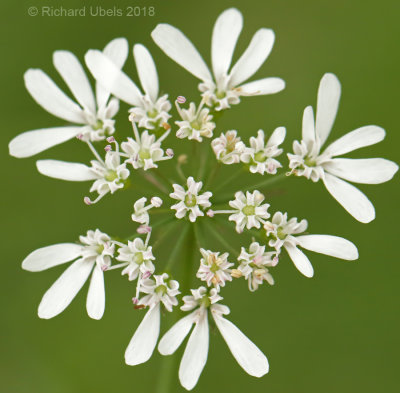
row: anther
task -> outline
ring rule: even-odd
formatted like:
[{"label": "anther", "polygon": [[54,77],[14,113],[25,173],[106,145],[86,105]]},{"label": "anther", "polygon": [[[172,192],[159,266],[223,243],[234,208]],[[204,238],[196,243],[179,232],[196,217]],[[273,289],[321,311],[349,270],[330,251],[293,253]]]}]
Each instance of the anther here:
[{"label": "anther", "polygon": [[84,203],[87,205],[91,205],[92,203],[91,199],[89,197],[85,196],[84,199]]},{"label": "anther", "polygon": [[151,200],[151,204],[155,207],[157,208],[161,206],[163,203],[162,199],[158,197],[152,197]]},{"label": "anther", "polygon": [[176,101],[180,104],[184,104],[186,102],[186,98],[183,96],[178,96],[176,99]]},{"label": "anther", "polygon": [[111,145],[106,145],[104,149],[106,152],[112,151],[110,150],[112,149]]}]

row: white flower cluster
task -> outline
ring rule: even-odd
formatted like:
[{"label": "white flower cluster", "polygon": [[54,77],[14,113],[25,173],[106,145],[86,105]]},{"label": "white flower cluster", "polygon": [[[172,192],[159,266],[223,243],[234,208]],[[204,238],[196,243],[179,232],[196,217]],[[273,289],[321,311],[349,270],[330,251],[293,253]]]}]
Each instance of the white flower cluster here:
[{"label": "white flower cluster", "polygon": [[[89,50],[85,56],[85,62],[96,82],[95,94],[80,62],[71,52],[55,51],[53,63],[75,98],[75,103],[41,70],[30,69],[25,74],[25,85],[36,102],[50,113],[72,125],[24,132],[9,142],[10,154],[16,157],[29,157],[75,137],[86,144],[95,158],[90,165],[48,159],[36,161],[39,172],[47,176],[68,181],[94,181],[89,191],[97,193],[96,199],[84,198],[86,205],[96,203],[106,195],[131,186],[136,195],[131,218],[137,227],[134,235],[122,239],[110,236],[96,229],[79,238],[79,243],[62,243],[41,248],[28,255],[22,263],[23,269],[35,272],[71,262],[69,266],[43,296],[38,312],[39,317],[47,319],[60,314],[73,300],[90,276],[86,307],[90,318],[101,319],[105,308],[104,274],[117,268],[134,286],[133,309],[147,309],[126,350],[124,359],[129,366],[149,361],[157,345],[161,355],[172,355],[192,329],[179,368],[179,380],[188,391],[195,386],[207,361],[209,346],[209,317],[213,320],[237,362],[250,376],[261,377],[269,371],[267,358],[256,345],[225,317],[231,310],[221,303],[221,290],[235,280],[243,277],[250,292],[257,291],[264,282],[273,285],[272,269],[287,256],[305,277],[312,277],[315,271],[303,249],[345,260],[358,259],[357,247],[351,242],[339,236],[305,233],[309,222],[288,217],[287,213],[271,212],[270,202],[261,191],[274,182],[292,175],[305,177],[315,182],[321,180],[331,195],[358,221],[365,223],[375,219],[375,210],[368,198],[348,182],[376,184],[390,180],[399,169],[396,163],[382,158],[354,159],[337,157],[383,140],[386,131],[376,126],[367,126],[354,130],[322,149],[332,128],[340,99],[340,83],[334,74],[324,74],[318,91],[316,120],[311,106],[304,110],[301,141],[293,141],[293,154],[289,154],[288,173],[278,174],[283,165],[277,159],[283,152],[282,146],[286,135],[286,127],[278,127],[267,137],[262,129],[245,144],[236,130],[223,131],[213,139],[220,113],[239,103],[242,97],[277,93],[286,86],[283,80],[273,77],[247,82],[258,70],[267,58],[273,47],[275,33],[263,27],[255,33],[248,47],[231,68],[232,56],[243,25],[241,12],[233,8],[223,12],[216,21],[212,36],[210,69],[194,46],[180,30],[168,24],[160,24],[152,31],[152,38],[165,54],[199,79],[200,103],[191,102],[184,109],[185,97],[179,95],[175,101],[179,118],[171,119],[172,104],[166,95],[161,95],[156,67],[148,50],[141,44],[134,45],[133,54],[142,90],[122,71],[128,52],[127,40],[120,38],[111,41],[103,51]],[[119,100],[128,104],[129,119],[134,135],[121,142],[112,135],[117,130],[114,118],[119,109]],[[162,309],[173,313],[179,304],[181,310],[189,313],[171,327],[159,341]],[[196,277],[204,284],[180,297],[182,288],[188,288],[193,279],[183,273],[191,262],[186,256],[191,254],[197,266]],[[172,143],[170,134],[176,143],[191,143],[194,149],[174,159],[173,149],[163,147],[166,139]],[[160,245],[168,236],[172,247],[166,258],[156,258]],[[218,173],[233,164],[241,165],[247,172],[234,170],[233,177]],[[224,230],[223,225],[244,242],[232,244]],[[234,194],[237,176],[250,183]],[[160,161],[170,160],[169,169],[164,172]],[[255,185],[249,172],[263,179]],[[101,156],[93,145],[103,143]],[[205,147],[216,155],[209,159]],[[150,189],[158,189],[156,196]]]}]

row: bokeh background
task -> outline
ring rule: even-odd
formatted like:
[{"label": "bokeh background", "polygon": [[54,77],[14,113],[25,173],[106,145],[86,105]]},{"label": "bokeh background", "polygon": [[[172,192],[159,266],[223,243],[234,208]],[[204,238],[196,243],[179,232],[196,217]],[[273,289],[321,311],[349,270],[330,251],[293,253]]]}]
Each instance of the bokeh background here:
[{"label": "bokeh background", "polygon": [[[287,90],[273,96],[247,98],[221,118],[217,132],[236,128],[246,140],[261,127],[268,133],[281,124],[287,127],[288,135],[284,147],[290,149],[292,140],[300,137],[302,109],[309,104],[315,105],[318,82],[325,72],[335,72],[342,83],[342,101],[330,141],[359,126],[377,124],[387,129],[387,138],[381,143],[353,154],[358,157],[382,156],[399,162],[399,72],[400,4],[398,0],[310,0],[232,1],[120,0],[103,2],[79,1],[7,1],[1,2],[1,155],[1,233],[0,311],[0,391],[6,393],[102,393],[155,392],[161,369],[161,356],[156,353],[148,363],[133,368],[124,365],[123,352],[144,313],[132,308],[133,284],[115,272],[106,275],[107,304],[105,316],[100,322],[87,318],[84,306],[87,286],[60,316],[48,321],[38,319],[36,309],[42,295],[62,271],[63,266],[35,274],[23,271],[19,264],[30,251],[45,245],[74,240],[88,229],[98,227],[107,233],[128,236],[135,230],[130,219],[132,203],[139,195],[154,193],[139,185],[89,208],[82,203],[82,197],[87,194],[88,185],[62,182],[39,175],[35,167],[36,158],[53,158],[86,162],[89,157],[83,144],[73,141],[29,159],[18,160],[8,156],[7,142],[22,131],[63,124],[37,106],[23,87],[23,72],[30,67],[40,67],[63,86],[51,63],[52,51],[59,49],[71,50],[82,58],[88,48],[102,48],[111,38],[125,36],[131,45],[140,41],[149,48],[157,62],[162,89],[173,97],[184,94],[189,99],[197,99],[197,80],[165,56],[151,40],[150,33],[157,23],[168,22],[182,29],[188,35],[208,62],[212,27],[218,14],[228,6],[237,6],[244,13],[244,27],[235,56],[241,54],[255,31],[261,27],[270,27],[276,32],[276,42],[271,56],[255,77],[279,76],[287,81]],[[225,303],[231,307],[230,318],[267,354],[271,366],[270,373],[261,379],[250,378],[236,363],[219,334],[212,335],[208,362],[195,391],[204,392],[343,393],[398,392],[399,342],[399,287],[400,263],[398,254],[399,186],[398,176],[389,183],[378,186],[360,186],[375,204],[378,218],[368,225],[356,222],[330,197],[321,184],[314,184],[304,179],[289,179],[265,191],[273,210],[285,209],[290,215],[309,219],[311,233],[337,234],[351,240],[359,247],[360,259],[355,262],[346,262],[308,252],[316,273],[313,279],[302,278],[287,258],[283,258],[274,272],[275,287],[262,286],[257,293],[249,294],[243,281],[235,283],[224,291]],[[155,16],[71,17],[28,16],[28,7],[43,5],[70,8],[94,5],[125,10],[129,6],[155,6]],[[126,117],[127,106],[123,105],[119,117],[120,137],[130,132]],[[131,55],[124,70],[136,80],[137,76]],[[183,267],[192,260],[183,252],[178,262]],[[159,259],[166,259],[171,250],[167,248],[157,252]],[[175,375],[171,391],[183,392]],[[228,230],[224,235],[234,243]],[[228,191],[234,191],[236,184],[231,184]],[[224,176],[237,169],[228,168]],[[183,152],[189,145],[182,144]]]}]

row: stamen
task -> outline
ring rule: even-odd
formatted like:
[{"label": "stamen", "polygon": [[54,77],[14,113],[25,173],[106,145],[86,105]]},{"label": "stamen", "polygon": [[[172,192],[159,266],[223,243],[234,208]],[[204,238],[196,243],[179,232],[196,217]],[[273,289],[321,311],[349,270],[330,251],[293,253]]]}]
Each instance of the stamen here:
[{"label": "stamen", "polygon": [[159,208],[163,203],[162,199],[158,197],[152,197],[151,199],[151,203],[154,207]]},{"label": "stamen", "polygon": [[106,145],[104,149],[106,152],[112,151],[110,150],[112,149],[111,145]]},{"label": "stamen", "polygon": [[176,101],[180,104],[184,104],[186,102],[186,98],[183,96],[178,96],[176,99]]},{"label": "stamen", "polygon": [[83,138],[83,134],[79,134],[75,136],[77,137],[76,138],[80,140],[84,139]]},{"label": "stamen", "polygon": [[104,272],[108,270],[110,268],[106,265],[102,265],[101,268],[102,271]]},{"label": "stamen", "polygon": [[165,130],[169,130],[171,127],[169,124],[164,122],[163,124],[162,122],[162,126]]},{"label": "stamen", "polygon": [[142,234],[146,234],[151,232],[152,230],[152,228],[150,226],[146,225],[142,225],[137,228],[137,233]]},{"label": "stamen", "polygon": [[89,197],[85,196],[84,199],[84,203],[87,205],[91,205],[92,203]]},{"label": "stamen", "polygon": [[133,297],[132,300],[133,304],[137,305],[139,301],[140,300],[136,297]]},{"label": "stamen", "polygon": [[114,143],[115,142],[115,138],[112,136],[111,136],[106,139],[108,143]]},{"label": "stamen", "polygon": [[213,216],[214,218],[214,211],[211,209],[209,209],[206,214],[207,214],[207,216],[212,218]]},{"label": "stamen", "polygon": [[103,194],[99,194],[97,198],[95,200],[91,200],[88,196],[84,197],[84,203],[88,205],[94,204],[98,202],[101,199],[107,194],[107,192]]},{"label": "stamen", "polygon": [[143,275],[142,278],[145,279],[149,278],[152,274],[150,271],[146,271]]},{"label": "stamen", "polygon": [[166,154],[167,156],[172,158],[174,155],[174,151],[170,148],[169,147],[166,151]]}]

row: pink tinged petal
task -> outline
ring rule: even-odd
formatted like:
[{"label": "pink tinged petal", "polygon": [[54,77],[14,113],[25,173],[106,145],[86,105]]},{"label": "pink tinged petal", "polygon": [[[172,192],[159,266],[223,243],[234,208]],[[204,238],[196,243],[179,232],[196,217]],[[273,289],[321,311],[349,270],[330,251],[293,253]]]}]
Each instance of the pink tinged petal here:
[{"label": "pink tinged petal", "polygon": [[53,63],[55,67],[60,74],[74,96],[81,105],[83,107],[87,109],[92,113],[96,113],[96,109],[95,98],[90,84],[81,64],[73,53],[66,51],[56,51],[53,55]]},{"label": "pink tinged petal", "polygon": [[67,162],[55,160],[40,160],[36,162],[38,171],[42,174],[53,178],[65,180],[70,181],[85,181],[94,180],[99,177],[87,166],[83,164]]},{"label": "pink tinged petal", "polygon": [[125,352],[125,362],[129,365],[135,365],[143,363],[150,359],[156,345],[158,339],[160,327],[160,304],[158,303],[148,311],[134,334]]},{"label": "pink tinged petal", "polygon": [[305,254],[300,250],[296,247],[290,244],[284,244],[284,246],[296,268],[305,276],[308,277],[313,277],[314,273],[313,267],[312,266],[309,260]]},{"label": "pink tinged petal", "polygon": [[195,321],[195,315],[197,312],[197,310],[192,313],[188,315],[181,319],[168,330],[164,335],[160,341],[158,347],[159,352],[163,355],[171,355],[176,351],[183,341],[188,334],[192,326]]},{"label": "pink tinged petal", "polygon": [[350,241],[340,237],[328,235],[304,235],[300,236],[297,236],[296,239],[301,247],[311,251],[319,253],[346,260],[354,260],[358,259],[358,251],[355,245]]},{"label": "pink tinged petal", "polygon": [[82,127],[57,127],[55,128],[50,128],[34,130],[25,132],[13,138],[9,144],[9,149],[10,155],[19,158],[29,157],[39,153],[49,148],[67,141],[75,137],[82,132]]},{"label": "pink tinged petal", "polygon": [[270,54],[274,43],[275,37],[274,32],[269,29],[262,28],[255,33],[249,45],[232,69],[230,73],[230,78],[229,82],[230,86],[237,86],[255,74]]},{"label": "pink tinged petal", "polygon": [[73,123],[84,124],[86,123],[82,113],[82,109],[58,88],[58,87],[41,69],[30,69],[24,73],[25,86],[36,102],[52,115]]},{"label": "pink tinged petal", "polygon": [[302,127],[302,138],[306,144],[312,143],[315,142],[316,138],[315,133],[315,126],[314,115],[312,106],[307,106],[309,107],[306,107],[303,114]]},{"label": "pink tinged petal", "polygon": [[326,187],[329,192],[355,219],[363,223],[371,222],[375,217],[375,211],[374,207],[367,197],[362,192],[352,185],[342,180],[335,176],[325,173],[325,176],[323,180]]},{"label": "pink tinged petal", "polygon": [[213,72],[217,81],[227,73],[230,66],[234,50],[243,25],[243,18],[241,13],[235,8],[231,8],[224,11],[218,18],[214,26],[212,38],[212,62]]},{"label": "pink tinged petal", "polygon": [[158,78],[156,67],[152,57],[150,53],[144,46],[140,44],[136,44],[134,47],[134,55],[136,66],[141,84],[145,92],[149,96],[153,103],[157,100],[159,91]]},{"label": "pink tinged petal", "polygon": [[47,269],[67,262],[75,259],[81,255],[82,247],[81,245],[70,243],[62,243],[41,248],[34,251],[27,256],[22,263],[22,268],[28,271],[35,272],[42,271]]},{"label": "pink tinged petal", "polygon": [[[128,48],[128,41],[124,38],[116,38],[108,43],[102,52],[120,69],[121,69],[126,61],[129,49]],[[98,109],[106,105],[110,94],[106,89],[102,88],[100,84],[96,82],[96,98]]]},{"label": "pink tinged petal", "polygon": [[45,294],[42,299],[38,309],[38,314],[40,318],[49,319],[61,313],[71,302],[85,283],[89,276],[93,267],[93,263],[92,263],[79,259],[69,266]]},{"label": "pink tinged petal", "polygon": [[261,377],[269,372],[269,365],[266,357],[257,346],[236,327],[233,323],[219,315],[213,314],[214,319],[219,330],[234,357],[242,368],[250,375],[256,377]]},{"label": "pink tinged petal", "polygon": [[186,346],[183,357],[182,357],[179,369],[179,378],[183,387],[188,390],[192,390],[195,386],[207,361],[209,342],[209,331],[207,314],[207,310],[198,310],[201,312],[199,320],[196,324]]},{"label": "pink tinged petal", "polygon": [[101,319],[104,313],[105,307],[105,295],[104,278],[104,274],[101,268],[96,264],[92,274],[91,280],[87,296],[86,306],[89,317],[97,320]]},{"label": "pink tinged petal", "polygon": [[90,50],[85,54],[85,59],[87,66],[98,83],[105,89],[110,92],[118,98],[127,103],[134,106],[142,107],[142,94],[133,81],[112,61],[104,54],[97,50]]},{"label": "pink tinged petal", "polygon": [[336,158],[323,165],[324,169],[336,176],[351,182],[369,184],[379,184],[391,180],[398,169],[398,165],[391,161],[381,158],[358,159]]},{"label": "pink tinged petal", "polygon": [[341,92],[341,87],[338,79],[333,73],[326,73],[322,78],[319,86],[318,95],[316,117],[316,133],[319,138],[321,145],[322,146],[328,137],[334,123],[338,108]]},{"label": "pink tinged petal", "polygon": [[247,95],[251,96],[252,95],[266,95],[273,94],[277,93],[281,91],[285,88],[285,81],[280,78],[274,77],[271,77],[251,82],[242,85],[237,88],[240,94],[245,96]]},{"label": "pink tinged petal", "polygon": [[212,77],[207,66],[198,51],[185,35],[179,29],[167,24],[158,24],[151,34],[152,37],[155,42],[164,52],[168,56],[173,60],[195,76],[203,81],[208,81],[212,80]]},{"label": "pink tinged petal", "polygon": [[372,125],[368,126],[365,126],[352,131],[346,134],[328,146],[325,152],[332,156],[342,155],[360,148],[372,145],[381,142],[385,137],[385,130],[377,126]]}]

